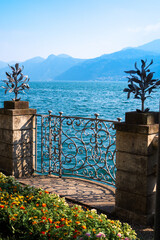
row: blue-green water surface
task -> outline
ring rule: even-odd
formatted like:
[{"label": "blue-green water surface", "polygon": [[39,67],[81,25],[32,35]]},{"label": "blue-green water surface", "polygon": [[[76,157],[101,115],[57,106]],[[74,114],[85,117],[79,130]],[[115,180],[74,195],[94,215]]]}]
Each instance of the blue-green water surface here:
[{"label": "blue-green water surface", "polygon": [[[138,108],[141,108],[140,100],[135,99],[134,100],[132,94],[130,99],[127,101],[127,94],[123,92],[123,88],[127,87],[127,82],[118,81],[102,82],[95,82],[90,81],[88,82],[30,82],[30,90],[25,94],[21,95],[21,100],[29,101],[30,108],[36,108],[38,114],[48,113],[48,110],[52,110],[52,113],[58,115],[61,110],[64,115],[89,117],[93,117],[95,113],[99,113],[99,118],[114,120],[118,117],[121,117],[124,121],[125,112],[130,111],[134,111]],[[146,101],[145,107],[149,107],[153,111],[159,111],[160,88],[153,94],[153,98],[148,98]],[[0,92],[0,106],[2,109],[4,100],[11,100],[14,96],[8,93],[5,95],[3,90],[1,87]]]},{"label": "blue-green water surface", "polygon": [[[127,87],[127,82],[118,81],[116,82],[88,82],[30,82],[30,90],[25,94],[21,95],[21,100],[29,101],[30,108],[37,109],[37,114],[48,114],[48,110],[52,110],[52,114],[58,115],[61,110],[65,116],[95,117],[94,114],[99,112],[99,118],[111,120],[116,120],[119,116],[124,122],[125,112],[134,111],[138,108],[141,108],[141,104],[140,100],[134,99],[131,95],[131,99],[127,100],[127,95],[123,91],[124,88]],[[155,93],[153,94],[153,98],[148,98],[146,101],[145,107],[149,107],[151,111],[158,111],[159,107],[160,89]],[[41,166],[41,144],[40,129],[38,133],[37,148],[37,169],[40,170]],[[3,89],[1,87],[0,92],[0,107],[3,108],[3,102],[12,99],[15,95],[7,93],[5,96]],[[74,148],[69,147],[70,145],[65,146],[65,143],[63,146],[63,156],[65,153],[68,154],[73,155],[77,154]],[[80,156],[76,156],[77,160],[81,161],[83,157],[80,153]],[[46,157],[47,165],[48,168],[48,157]],[[68,165],[72,167],[72,161]],[[115,146],[111,149],[113,152]],[[64,162],[64,155],[62,160]],[[85,153],[84,158],[85,160]]]}]

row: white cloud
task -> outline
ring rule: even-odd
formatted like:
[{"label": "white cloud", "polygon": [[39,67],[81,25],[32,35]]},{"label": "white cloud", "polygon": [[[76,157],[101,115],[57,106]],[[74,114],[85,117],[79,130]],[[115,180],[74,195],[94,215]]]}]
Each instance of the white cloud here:
[{"label": "white cloud", "polygon": [[148,33],[146,34],[160,31],[160,22],[157,23],[153,24],[150,24],[143,27],[138,27],[128,28],[128,31],[131,33]]},{"label": "white cloud", "polygon": [[144,31],[149,33],[152,32],[159,31],[160,29],[160,22],[157,22],[159,23],[147,25],[144,29]]}]

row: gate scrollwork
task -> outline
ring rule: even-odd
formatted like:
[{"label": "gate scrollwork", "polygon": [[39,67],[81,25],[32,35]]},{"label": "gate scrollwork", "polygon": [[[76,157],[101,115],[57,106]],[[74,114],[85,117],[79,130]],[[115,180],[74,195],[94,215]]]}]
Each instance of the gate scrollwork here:
[{"label": "gate scrollwork", "polygon": [[[99,119],[96,113],[94,118],[90,118],[67,116],[63,116],[62,112],[58,115],[52,115],[50,110],[48,115],[41,115],[37,114],[37,159],[38,157],[37,166],[37,171],[44,173],[54,173],[59,175],[60,177],[64,175],[83,177],[110,184],[115,186],[116,160],[115,161],[116,148],[115,143],[116,139],[114,127],[114,121]],[[38,151],[39,147],[42,151]]]}]

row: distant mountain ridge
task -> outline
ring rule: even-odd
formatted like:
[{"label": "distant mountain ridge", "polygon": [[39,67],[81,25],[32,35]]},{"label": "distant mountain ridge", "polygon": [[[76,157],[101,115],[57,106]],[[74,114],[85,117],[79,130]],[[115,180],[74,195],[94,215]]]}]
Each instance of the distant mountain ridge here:
[{"label": "distant mountain ridge", "polygon": [[[123,49],[120,51],[109,54],[105,54],[99,57],[91,59],[82,59],[74,58],[70,56],[65,54],[61,54],[57,56],[52,54],[45,59],[41,57],[36,57],[25,61],[19,64],[24,65],[24,73],[30,77],[30,81],[68,81],[72,81],[76,80],[80,81],[97,80],[102,80],[100,81],[109,80],[122,80],[126,79],[126,75],[123,71],[134,69],[134,64],[136,60],[139,66],[141,59],[147,59],[149,62],[152,58],[154,62],[150,69],[155,72],[156,72],[155,76],[160,78],[160,39],[158,39],[138,47],[133,48],[131,47]],[[0,79],[5,79],[5,72],[10,70],[5,62],[0,61]]]},{"label": "distant mountain ridge", "polygon": [[148,51],[156,53],[160,53],[160,39],[157,39],[153,41],[145,44],[141,46],[137,47],[137,49],[142,49],[140,50]]},{"label": "distant mountain ridge", "polygon": [[[51,81],[55,79],[55,77],[61,74],[69,69],[75,65],[84,61],[83,59],[73,58],[67,55],[63,54],[58,55],[58,56],[52,54],[50,55],[49,55],[47,59],[41,58],[42,57],[37,57],[24,61],[26,62],[21,62],[20,64],[24,66],[24,68],[23,73],[29,76],[30,80],[33,81]],[[5,73],[6,71],[10,71],[9,67],[8,67],[1,68],[1,64],[0,67],[0,78],[4,78],[5,77]],[[7,62],[6,65],[7,66]]]}]

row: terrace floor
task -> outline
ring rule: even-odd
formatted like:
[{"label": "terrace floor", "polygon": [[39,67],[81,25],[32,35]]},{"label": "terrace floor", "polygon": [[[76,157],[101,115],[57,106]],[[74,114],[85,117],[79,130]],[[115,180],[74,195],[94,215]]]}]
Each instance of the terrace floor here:
[{"label": "terrace floor", "polygon": [[[75,178],[65,177],[61,178],[51,175],[35,175],[27,177],[19,178],[17,179],[21,184],[33,186],[49,191],[51,193],[55,193],[66,199],[69,204],[76,203],[89,208],[94,208],[101,212],[105,213],[109,216],[114,216],[115,196],[115,188],[109,186],[105,184],[97,183],[92,181],[79,179]],[[154,235],[153,228],[148,227],[144,226],[135,225],[131,225],[133,229],[137,231],[137,236],[142,240],[152,240]]]},{"label": "terrace floor", "polygon": [[113,212],[114,211],[115,201],[115,188],[112,187],[105,184],[94,182],[96,181],[84,180],[76,178],[66,177],[61,178],[51,175],[33,175],[33,176],[18,178],[18,181],[23,184],[38,187],[36,188],[41,188],[51,193],[55,193],[62,197],[65,197],[65,199],[71,201],[75,203],[84,205],[85,206],[90,208],[94,208],[104,213],[108,214]]}]

